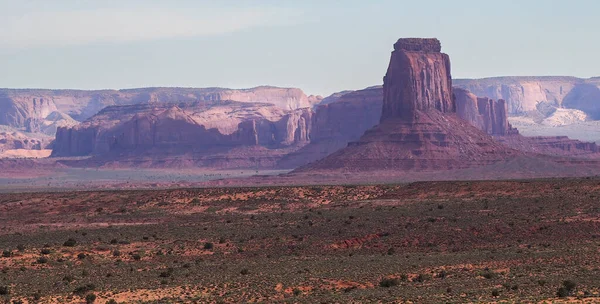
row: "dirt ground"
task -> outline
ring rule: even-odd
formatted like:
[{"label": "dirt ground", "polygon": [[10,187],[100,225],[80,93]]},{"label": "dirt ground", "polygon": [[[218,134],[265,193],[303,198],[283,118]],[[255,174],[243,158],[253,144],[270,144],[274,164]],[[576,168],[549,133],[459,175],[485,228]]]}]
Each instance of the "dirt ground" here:
[{"label": "dirt ground", "polygon": [[95,296],[94,303],[182,303],[366,303],[463,303],[467,302],[522,303],[600,303],[600,178],[570,178],[508,181],[430,182],[378,185],[299,186],[149,190],[75,191],[0,194],[0,303],[83,303]]}]

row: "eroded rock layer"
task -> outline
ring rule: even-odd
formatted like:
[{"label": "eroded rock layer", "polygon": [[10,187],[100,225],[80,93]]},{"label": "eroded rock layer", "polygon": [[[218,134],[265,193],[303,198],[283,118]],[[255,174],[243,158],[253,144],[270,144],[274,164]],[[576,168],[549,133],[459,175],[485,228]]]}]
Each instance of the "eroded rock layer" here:
[{"label": "eroded rock layer", "polygon": [[231,102],[200,102],[173,104],[145,104],[126,106],[108,107],[87,121],[73,128],[59,128],[52,156],[80,156],[93,155],[106,160],[112,157],[111,161],[117,161],[122,156],[134,157],[138,152],[140,158],[152,156],[157,158],[210,151],[227,151],[237,147],[259,146],[273,150],[291,147],[301,147],[309,141],[312,113],[311,109],[284,110],[274,105],[266,104]]},{"label": "eroded rock layer", "polygon": [[435,109],[444,113],[451,113],[456,111],[452,96],[452,82],[450,70],[450,61],[448,55],[441,53],[441,46],[438,39],[422,39],[410,38],[397,40],[394,46],[387,72],[384,78],[383,94],[384,98],[381,122],[387,119],[399,117],[410,120],[415,111],[426,111],[430,109]]},{"label": "eroded rock layer", "polygon": [[336,99],[325,104],[318,106],[312,120],[312,125],[310,137],[310,143],[301,149],[286,156],[278,163],[278,167],[288,169],[297,167],[323,158],[340,149],[344,148],[350,142],[358,140],[363,134],[367,130],[378,124],[381,116],[383,96],[381,87],[372,87],[362,90],[347,92],[334,97]]},{"label": "eroded rock layer", "polygon": [[474,126],[484,131],[489,135],[500,136],[518,134],[518,131],[509,124],[508,119],[506,102],[502,100],[495,101],[486,97],[478,97],[466,90],[458,88],[454,88],[454,93],[458,116],[469,122]]},{"label": "eroded rock layer", "polygon": [[91,117],[107,106],[162,103],[227,101],[231,100],[248,103],[262,102],[271,104],[285,110],[293,110],[310,107],[320,102],[323,98],[319,96],[307,96],[302,90],[295,88],[282,88],[265,86],[248,89],[198,88],[147,88],[120,90],[98,90],[94,91],[76,90],[7,89],[0,89],[0,125],[4,125],[33,132],[54,135],[58,127],[72,126],[79,121],[83,121]]},{"label": "eroded rock layer", "polygon": [[506,100],[509,115],[540,114],[544,115],[545,109],[549,107],[581,110],[594,119],[600,119],[600,108],[596,105],[600,97],[600,77],[585,79],[562,76],[532,76],[530,77],[498,77],[479,79],[459,79],[454,81],[454,85],[468,90],[479,96],[486,96],[495,100],[502,99]]},{"label": "eroded rock layer", "polygon": [[383,109],[381,123],[368,131],[357,141],[351,143],[345,148],[321,160],[301,168],[298,172],[329,170],[356,171],[405,170],[422,171],[458,169],[486,165],[521,154],[493,140],[491,136],[464,120],[458,117],[452,91],[450,71],[450,61],[447,55],[441,53],[438,39],[400,39],[394,46],[383,87]]}]

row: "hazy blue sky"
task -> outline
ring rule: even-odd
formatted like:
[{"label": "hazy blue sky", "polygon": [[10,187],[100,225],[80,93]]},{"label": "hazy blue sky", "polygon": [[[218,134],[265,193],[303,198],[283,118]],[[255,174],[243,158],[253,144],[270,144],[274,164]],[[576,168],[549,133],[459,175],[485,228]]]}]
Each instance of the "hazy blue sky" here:
[{"label": "hazy blue sky", "polygon": [[308,93],[324,95],[346,89],[357,89],[381,83],[393,44],[399,37],[437,37],[442,41],[443,51],[451,55],[453,78],[472,78],[513,75],[566,75],[583,77],[600,76],[600,0],[452,0],[368,0],[295,0],[238,0],[201,1],[197,0],[96,0],[0,0],[0,87],[73,88],[89,89],[158,86],[206,87],[213,86],[239,88],[267,85],[300,87]]}]

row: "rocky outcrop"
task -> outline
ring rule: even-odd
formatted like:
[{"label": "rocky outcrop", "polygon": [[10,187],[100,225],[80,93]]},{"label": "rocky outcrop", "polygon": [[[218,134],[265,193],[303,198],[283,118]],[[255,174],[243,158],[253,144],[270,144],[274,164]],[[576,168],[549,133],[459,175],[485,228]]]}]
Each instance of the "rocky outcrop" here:
[{"label": "rocky outcrop", "polygon": [[337,93],[327,98],[329,102],[319,105],[312,117],[310,139],[310,143],[299,150],[287,155],[278,163],[278,167],[284,169],[295,168],[320,159],[346,146],[349,142],[358,140],[365,131],[378,124],[381,116],[383,96],[382,88],[378,86],[356,91],[347,91],[342,94]]},{"label": "rocky outcrop", "polygon": [[600,108],[596,107],[600,96],[600,78],[583,79],[573,77],[553,76],[547,77],[498,77],[479,79],[460,79],[454,80],[454,85],[468,90],[479,96],[486,96],[495,100],[502,99],[506,100],[509,115],[538,114],[540,106],[545,107],[565,108],[582,110],[595,119],[600,119]]},{"label": "rocky outcrop", "polygon": [[14,128],[20,128],[27,129],[28,132],[40,132],[39,128],[36,126],[37,122],[44,120],[48,116],[57,110],[56,106],[52,100],[46,98],[35,96],[16,96],[0,90],[0,125],[5,125]]},{"label": "rocky outcrop", "polygon": [[459,88],[454,88],[454,96],[456,104],[458,116],[467,121],[476,127],[490,135],[497,136],[501,136],[518,134],[518,130],[512,127],[508,121],[507,106],[504,100],[495,101],[486,97],[478,97],[466,90]]},{"label": "rocky outcrop", "polygon": [[57,111],[70,116],[79,121],[83,121],[94,115],[107,106],[120,105],[128,105],[146,103],[166,103],[208,101],[225,101],[229,100],[252,103],[260,102],[273,104],[282,109],[291,110],[310,107],[322,100],[320,96],[306,96],[302,90],[295,88],[281,88],[265,86],[248,89],[196,88],[149,88],[118,90],[99,90],[95,91],[75,90],[48,90],[26,89],[0,89],[0,124],[18,128],[26,128],[27,118],[43,119],[52,113]]},{"label": "rocky outcrop", "polygon": [[338,151],[323,159],[300,168],[296,172],[343,171],[353,172],[384,171],[431,171],[457,169],[487,165],[519,155],[518,151],[510,149],[494,140],[489,136],[455,115],[446,115],[436,110],[423,112],[417,111],[412,121],[402,120],[387,120],[369,130],[356,142],[352,142],[345,148]]},{"label": "rocky outcrop", "polygon": [[52,156],[83,156],[90,155],[100,158],[104,162],[113,162],[123,156],[133,157],[137,154],[158,159],[191,153],[200,153],[205,156],[230,150],[239,147],[259,146],[268,149],[276,150],[291,147],[300,148],[310,140],[312,113],[312,109],[284,110],[270,104],[244,103],[229,101],[216,101],[173,104],[145,104],[108,107],[87,121],[71,128],[59,128],[56,139]]},{"label": "rocky outcrop", "polygon": [[497,141],[517,150],[532,153],[556,156],[576,157],[595,158],[595,159],[600,158],[600,150],[596,143],[588,142],[584,142],[577,140],[571,139],[566,136],[540,136],[528,137],[517,135],[519,136],[508,136],[496,137]]},{"label": "rocky outcrop", "polygon": [[[456,106],[452,92],[452,81],[450,75],[450,61],[447,55],[441,53],[439,41],[435,39],[400,39],[394,46],[386,76],[384,78],[382,115],[380,124],[369,130],[357,141],[323,159],[301,168],[295,172],[333,171],[422,171],[455,169],[486,165],[520,155],[518,151],[509,148],[493,140],[491,136],[456,115]],[[479,112],[471,109],[473,115]]]},{"label": "rocky outcrop", "polygon": [[38,150],[47,149],[51,141],[51,138],[45,137],[40,137],[36,138],[17,131],[12,131],[10,132],[0,132],[0,152],[3,152],[9,150],[23,149],[30,150]]},{"label": "rocky outcrop", "polygon": [[395,43],[383,86],[384,101],[381,122],[391,118],[399,118],[409,119],[417,111],[426,111],[430,109],[435,109],[443,113],[453,113],[456,109],[452,97],[452,83],[450,71],[450,61],[448,55],[441,53],[441,43],[436,39],[421,39],[411,38],[409,39],[401,39]]}]

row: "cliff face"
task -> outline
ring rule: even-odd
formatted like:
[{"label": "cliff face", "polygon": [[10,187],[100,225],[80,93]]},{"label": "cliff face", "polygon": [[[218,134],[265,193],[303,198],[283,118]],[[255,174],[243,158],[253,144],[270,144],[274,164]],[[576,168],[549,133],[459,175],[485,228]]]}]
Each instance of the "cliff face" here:
[{"label": "cliff face", "polygon": [[[452,92],[452,81],[450,75],[450,61],[447,55],[441,53],[441,47],[438,39],[400,39],[394,46],[387,72],[384,78],[382,114],[380,124],[370,129],[357,141],[323,159],[298,169],[297,172],[329,171],[402,171],[406,170],[415,171],[443,170],[465,168],[489,164],[519,155],[518,151],[510,149],[497,142],[489,135],[459,117],[456,113],[456,106]],[[469,110],[474,117],[482,116],[474,109],[480,105],[474,102]],[[481,118],[481,124],[486,122]],[[466,105],[463,110],[467,112]]]},{"label": "cliff face", "polygon": [[383,98],[383,92],[381,87],[372,87],[367,89],[350,92],[341,96],[334,102],[327,104],[318,106],[313,120],[313,131],[311,135],[312,142],[333,141],[338,141],[346,143],[353,140],[357,140],[364,132],[378,123],[381,117]]},{"label": "cliff face", "polygon": [[196,151],[202,152],[230,150],[235,147],[252,146],[261,146],[271,150],[293,146],[301,147],[310,140],[310,124],[312,113],[311,109],[284,110],[269,104],[244,103],[227,101],[173,104],[146,104],[108,107],[87,121],[71,128],[58,128],[52,156],[78,156],[91,155],[111,158],[116,155],[142,153],[147,155],[152,154],[158,158]]},{"label": "cliff face", "polygon": [[353,91],[348,91],[330,96],[328,102],[317,107],[311,121],[310,143],[299,150],[287,155],[278,163],[278,167],[285,169],[295,168],[320,159],[346,146],[349,142],[358,140],[363,133],[374,126],[379,122],[382,110],[383,92],[382,87],[371,87],[363,90]]},{"label": "cliff face", "polygon": [[[291,88],[263,87],[237,90],[216,88],[151,88],[120,90],[107,90],[91,91],[69,90],[0,89],[0,125],[4,125],[33,132],[45,133],[53,136],[57,127],[71,125],[75,122],[72,118],[79,121],[84,121],[94,115],[107,106],[152,103],[196,102],[201,101],[207,102],[231,100],[248,103],[262,102],[272,104],[282,109],[291,110],[312,107],[323,99],[319,96],[307,96],[299,89]],[[53,127],[45,128],[53,122],[57,122],[57,118],[64,121]]]},{"label": "cliff face", "polygon": [[67,115],[60,114],[57,110],[56,104],[50,99],[36,95],[30,96],[14,96],[0,90],[0,125],[3,125],[31,133],[39,133],[53,136],[58,126],[71,126],[77,123]]},{"label": "cliff face", "polygon": [[600,150],[596,143],[589,142],[585,142],[568,138],[567,136],[536,136],[532,137],[518,136],[503,136],[501,137],[497,137],[496,140],[508,146],[521,151],[532,153],[556,156],[591,158],[598,159]]},{"label": "cliff face", "polygon": [[425,111],[431,109],[435,109],[443,113],[455,112],[456,108],[452,98],[452,81],[450,71],[450,61],[448,55],[441,53],[441,43],[436,39],[400,39],[394,46],[383,87],[384,101],[381,122],[394,117],[411,118],[416,110]]},{"label": "cliff face", "polygon": [[458,116],[469,122],[474,126],[490,135],[497,136],[511,135],[518,134],[518,131],[512,127],[508,121],[507,106],[506,102],[502,100],[495,101],[486,97],[478,97],[466,90],[458,88],[454,88],[454,94]]},{"label": "cliff face", "polygon": [[453,82],[455,86],[469,90],[478,96],[486,96],[495,100],[502,99],[506,100],[509,115],[520,115],[539,111],[539,105],[581,110],[594,119],[600,119],[600,109],[597,105],[597,101],[600,100],[600,80],[596,78],[584,79],[572,77],[562,77],[501,77],[478,79],[458,79]]},{"label": "cliff face", "polygon": [[20,149],[35,150],[39,150],[46,149],[51,140],[47,138],[32,138],[18,132],[0,132],[0,152],[8,150]]}]

